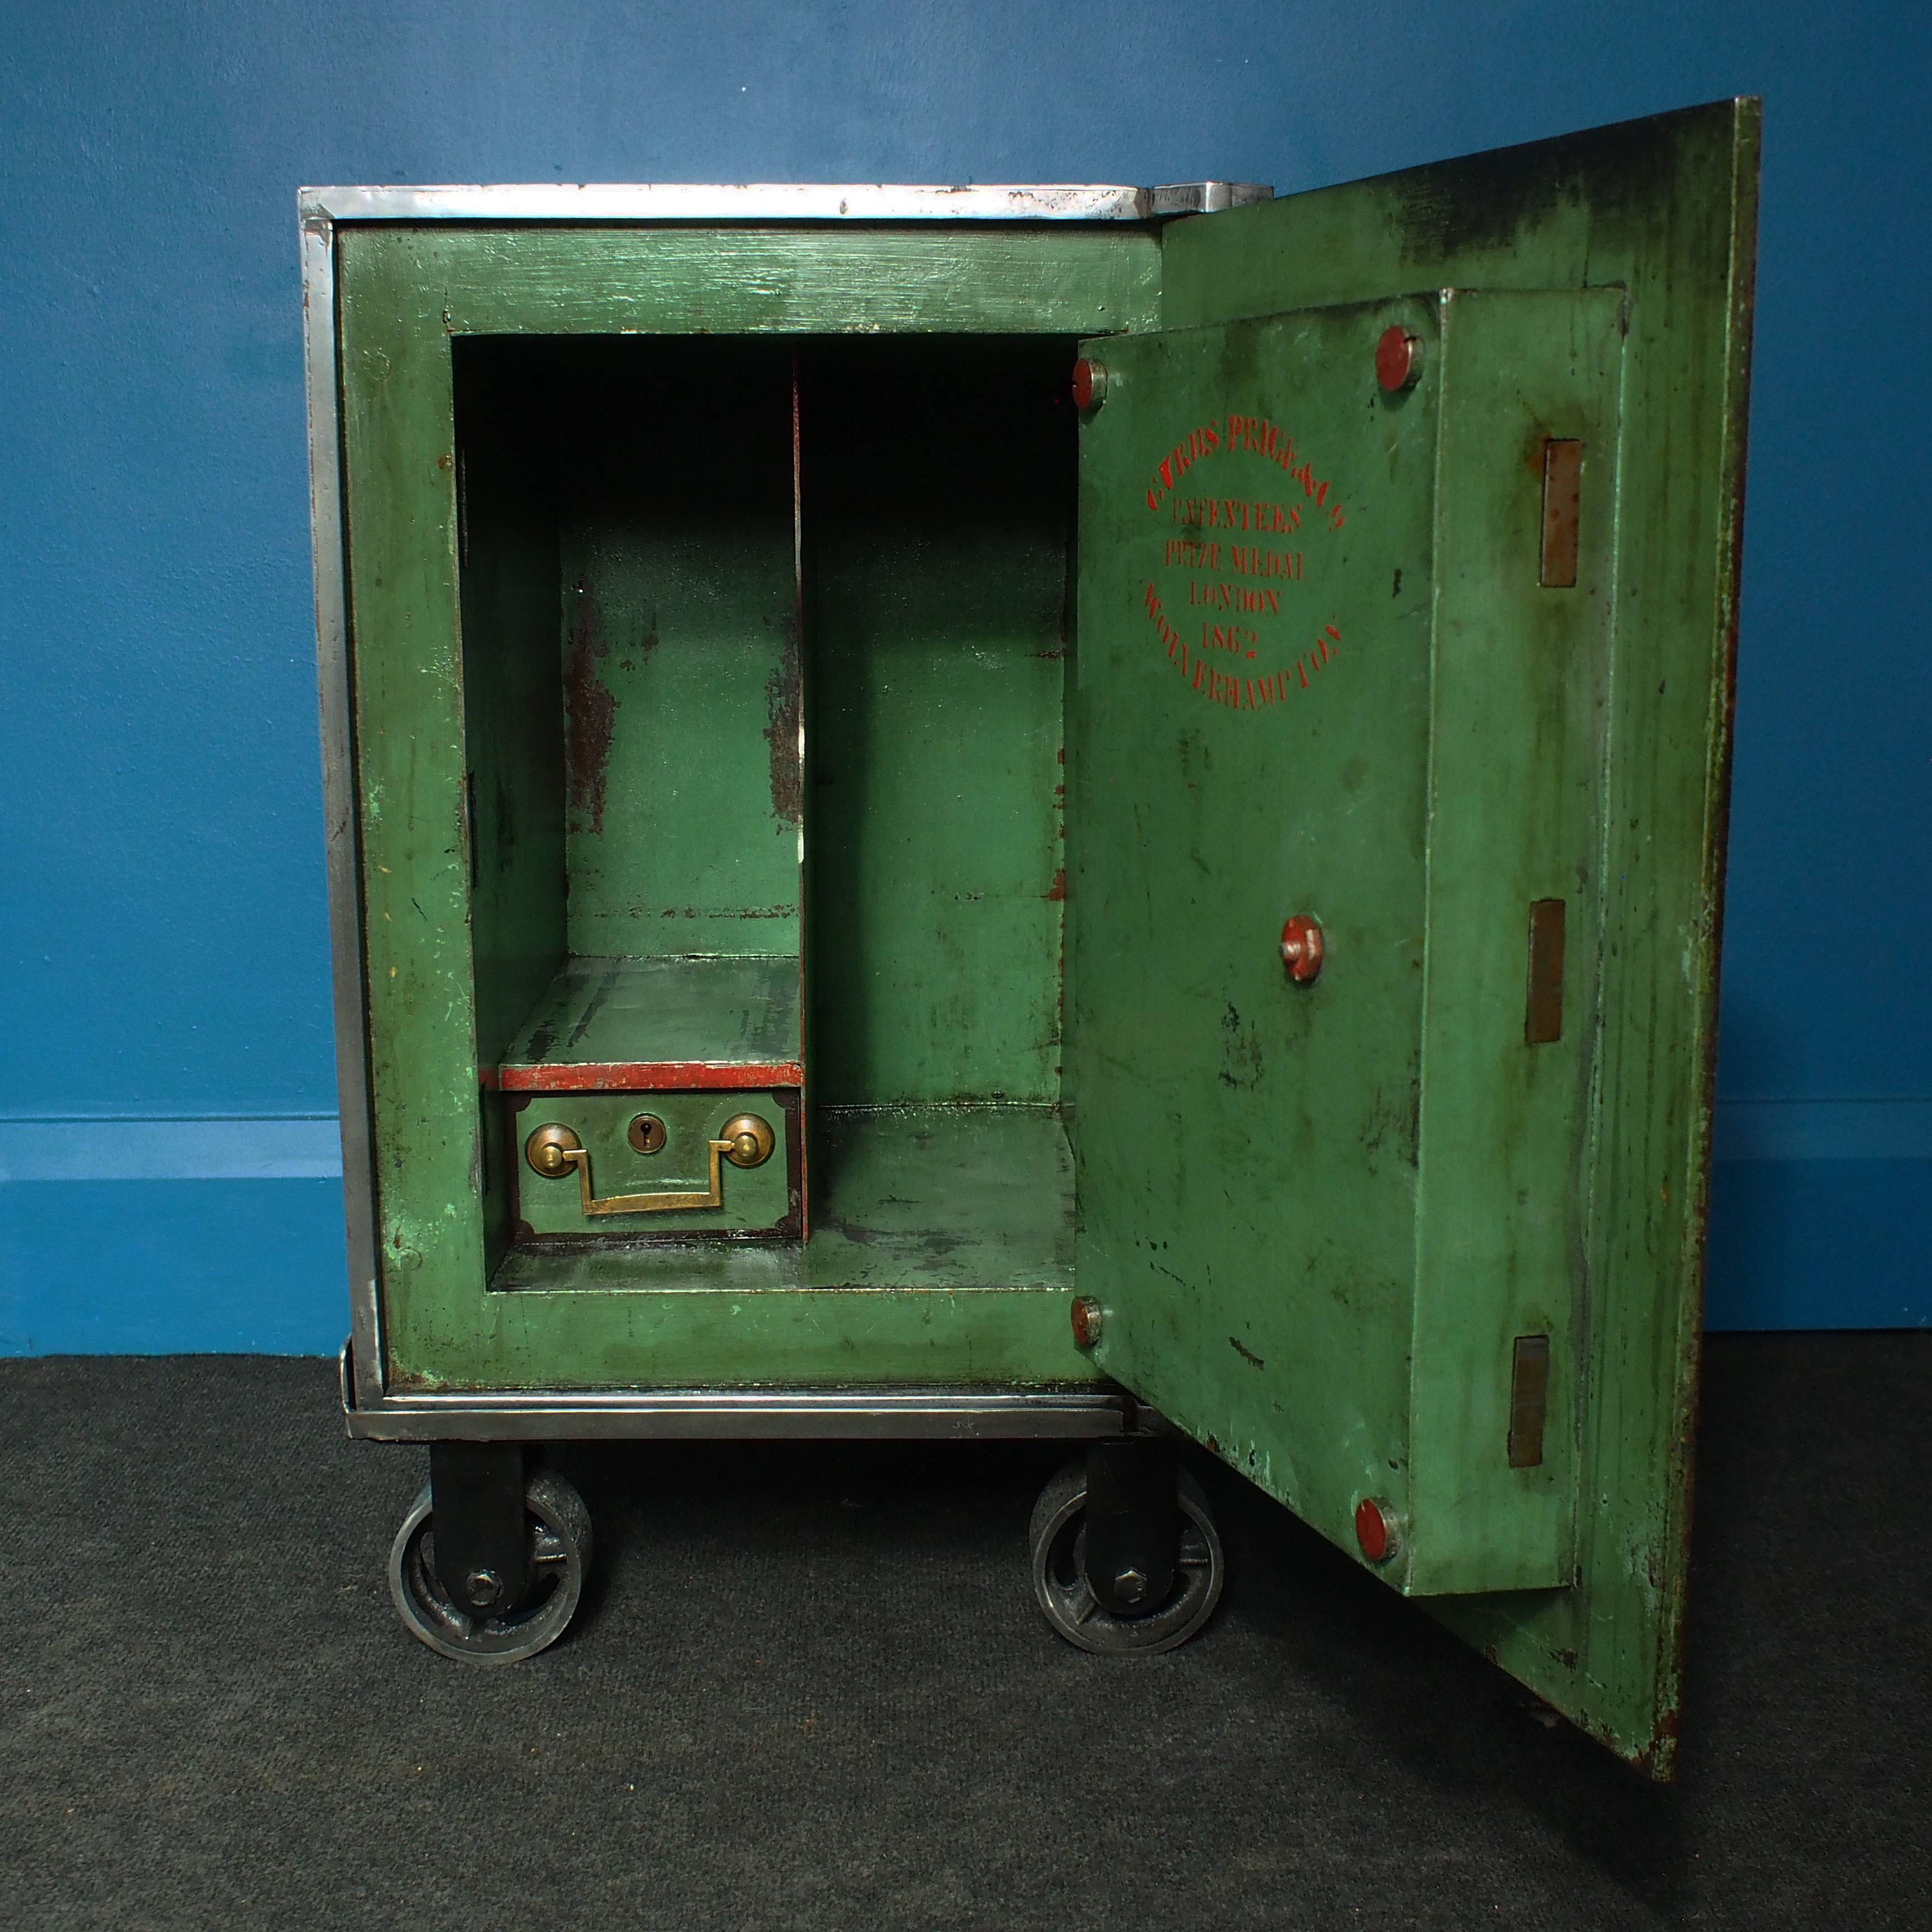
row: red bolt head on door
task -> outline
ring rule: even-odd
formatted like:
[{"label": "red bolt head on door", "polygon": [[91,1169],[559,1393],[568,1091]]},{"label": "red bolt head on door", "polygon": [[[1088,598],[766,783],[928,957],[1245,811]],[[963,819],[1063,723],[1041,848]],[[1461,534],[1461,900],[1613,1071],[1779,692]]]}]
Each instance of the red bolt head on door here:
[{"label": "red bolt head on door", "polygon": [[1301,914],[1290,916],[1283,926],[1280,943],[1281,957],[1291,978],[1298,985],[1312,982],[1322,971],[1324,954],[1324,944],[1322,928],[1312,918]]},{"label": "red bolt head on door", "polygon": [[1076,361],[1072,374],[1072,396],[1076,409],[1084,412],[1098,406],[1106,398],[1108,377],[1105,366],[1094,358],[1083,357]]},{"label": "red bolt head on door", "polygon": [[1378,340],[1376,356],[1376,371],[1379,387],[1386,392],[1396,394],[1410,388],[1420,376],[1424,354],[1423,338],[1397,324],[1386,329]]},{"label": "red bolt head on door", "polygon": [[1073,1338],[1077,1346],[1084,1350],[1092,1349],[1100,1340],[1102,1323],[1101,1304],[1092,1297],[1077,1297],[1070,1305],[1070,1317]]},{"label": "red bolt head on door", "polygon": [[1400,1520],[1383,1500],[1366,1497],[1358,1503],[1354,1514],[1354,1528],[1364,1556],[1372,1564],[1381,1564],[1396,1555],[1400,1543]]}]

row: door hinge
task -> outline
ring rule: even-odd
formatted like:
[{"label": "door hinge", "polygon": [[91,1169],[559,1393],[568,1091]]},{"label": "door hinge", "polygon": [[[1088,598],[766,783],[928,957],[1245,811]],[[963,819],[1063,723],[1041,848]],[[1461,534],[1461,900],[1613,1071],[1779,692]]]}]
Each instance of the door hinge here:
[{"label": "door hinge", "polygon": [[1268,184],[1222,182],[1200,182],[1154,186],[1139,191],[1144,218],[1158,219],[1214,212],[1274,200],[1274,188]]}]

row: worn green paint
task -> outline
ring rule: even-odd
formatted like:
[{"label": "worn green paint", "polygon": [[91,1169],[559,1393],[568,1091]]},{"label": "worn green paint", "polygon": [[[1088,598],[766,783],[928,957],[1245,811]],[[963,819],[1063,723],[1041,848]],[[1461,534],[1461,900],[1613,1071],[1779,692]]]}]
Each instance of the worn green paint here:
[{"label": "worn green paint", "polygon": [[[1511,293],[1406,298],[1106,344],[1111,398],[1085,433],[1076,894],[1084,964],[1076,1007],[1084,1288],[1115,1306],[1101,1361],[1346,1547],[1359,1501],[1380,1497],[1408,1524],[1388,1580],[1416,1595],[1554,1586],[1569,1581],[1575,1504],[1574,1382],[1588,1138],[1597,822],[1612,552],[1619,297]],[[1585,545],[1597,582],[1569,591],[1539,585],[1542,443],[1550,434],[1581,436],[1596,456]],[[1531,1048],[1523,1037],[1528,906],[1550,896],[1574,901],[1571,1017],[1562,1042]],[[1506,1460],[1513,1340],[1551,1337],[1557,1394],[1540,1465],[1512,1469]],[[1374,382],[1376,339],[1398,324],[1424,338],[1427,376],[1414,392],[1390,400]],[[1288,980],[1276,947],[1289,910],[1322,924],[1329,961],[1312,986]],[[1294,440],[1282,460],[1256,450],[1245,419]],[[1169,490],[1158,468],[1180,445],[1190,460]]]},{"label": "worn green paint", "polygon": [[544,345],[558,421],[562,668],[568,721],[569,945],[578,954],[800,956],[801,938],[799,657],[793,508],[790,357],[782,344],[609,338]]},{"label": "worn green paint", "polygon": [[[1073,1345],[1065,1306],[1074,1267],[1072,1168],[1060,1120],[1047,1108],[918,1107],[826,1112],[814,1123],[814,1233],[808,1244],[703,1244],[644,1252],[626,1245],[587,1244],[566,1252],[518,1249],[504,1262],[480,1310],[440,1337],[432,1381],[440,1386],[501,1386],[504,1363],[530,1364],[533,1384],[565,1387],[936,1383],[1056,1384],[1094,1381],[1093,1363]],[[561,1378],[551,1366],[560,1348],[570,1351]]]},{"label": "worn green paint", "polygon": [[[348,228],[340,235],[340,351],[386,1366],[397,1387],[1056,1382],[1092,1377],[1066,1324],[1074,1264],[1115,1306],[1100,1366],[1118,1369],[1346,1546],[1353,1496],[1371,1487],[1414,1514],[1400,1582],[1556,1705],[1660,1776],[1673,1755],[1708,1122],[1757,141],[1756,108],[1738,103],[1200,219],[1134,228]],[[1081,658],[1029,652],[1046,637],[1060,527],[1032,475],[1012,479],[1012,512],[921,524],[900,460],[872,553],[852,528],[812,527],[806,542],[827,598],[809,754],[865,770],[859,802],[806,794],[810,1033],[834,1098],[1058,1098],[1071,1112],[1083,1243],[1070,1249],[1070,1177],[1050,1112],[1000,1108],[818,1114],[812,1243],[502,1250],[501,1141],[478,1085],[570,951],[621,956],[658,949],[565,927],[562,605],[578,575],[607,645],[637,646],[694,585],[698,544],[675,556],[533,493],[515,454],[561,427],[512,419],[465,487],[470,599],[458,616],[453,361],[509,354],[474,338],[730,334],[1169,336],[1103,346],[1124,382],[1091,434],[1126,437],[1138,374],[1191,367],[1190,380],[1258,380],[1304,404],[1293,423],[1353,510],[1340,651],[1286,705],[1255,716],[1216,710],[1164,657],[1100,554],[1117,508],[1090,489],[1082,510]],[[1534,497],[1531,433],[1580,434],[1588,444],[1584,582],[1570,593],[1537,591],[1479,554]],[[1485,922],[1527,892],[1570,908],[1564,1038],[1518,1048],[1506,1078],[1474,1043],[1520,1008],[1526,909]],[[1514,1332],[1550,1333],[1554,1403],[1545,1466],[1495,1468]],[[1071,813],[1066,1028],[1046,1010],[1059,911],[1038,891],[1048,748],[1064,751]],[[604,686],[625,809],[659,773],[667,686]],[[1390,408],[1373,389],[1358,338],[1399,316],[1430,338],[1423,384]],[[759,660],[780,579],[770,490],[745,602],[695,652],[741,639]],[[1270,951],[1282,914],[1299,904],[1322,914],[1334,949],[1323,979],[1288,992]],[[608,910],[674,903],[652,884],[642,818],[598,888]],[[878,423],[903,422],[964,370],[936,352],[922,380],[875,399]],[[1355,685],[1374,728],[1353,742],[1312,700]],[[748,681],[724,764],[769,752]],[[1294,756],[1230,753],[1226,728],[1283,728]],[[1604,454],[1617,448],[1614,577],[1588,566],[1606,542]],[[865,876],[809,844],[815,819],[871,858]],[[706,887],[715,910],[781,902],[725,880]],[[855,1021],[836,974],[884,1002]],[[889,792],[923,824],[896,845]],[[1070,730],[1056,716],[1057,680],[1078,677]]]},{"label": "worn green paint", "polygon": [[[518,1094],[506,1096],[509,1130],[503,1154],[515,1174],[518,1219],[533,1236],[600,1242],[698,1231],[769,1232],[784,1222],[790,1207],[784,1112],[770,1092],[702,1090],[650,1094],[590,1092]],[[583,1212],[580,1184],[574,1170],[557,1177],[541,1176],[529,1166],[523,1150],[532,1131],[552,1123],[570,1128],[590,1156],[592,1198],[708,1191],[710,1145],[734,1117],[748,1111],[766,1121],[778,1143],[772,1155],[754,1168],[721,1164],[722,1205],[712,1210],[660,1210],[588,1217]],[[629,1123],[646,1112],[663,1121],[666,1144],[654,1155],[640,1154],[626,1138]]]},{"label": "worn green paint", "polygon": [[362,232],[341,237],[339,337],[359,843],[362,856],[372,1133],[382,1316],[389,1373],[405,1376],[434,1362],[438,1340],[478,1306],[488,1264],[482,1210],[484,1124],[479,1105],[479,1041],[471,945],[461,653],[458,612],[454,428],[449,342],[418,288],[404,289]]},{"label": "worn green paint", "polygon": [[[932,1106],[820,1113],[813,1144],[813,1231],[807,1254],[808,1280],[817,1286],[884,1288],[918,1284],[947,1292],[1072,1289],[1074,1265],[1072,1168],[1064,1125],[1049,1108]],[[1059,1330],[1069,1328],[1063,1304],[1050,1302]],[[1054,1374],[1074,1372],[1057,1358]]]},{"label": "worn green paint", "polygon": [[[1376,393],[1372,358],[1381,331],[1400,321],[1442,355],[1433,304],[1412,300],[1104,344],[1108,399],[1082,432],[1080,644],[1073,730],[1081,757],[1070,830],[1078,963],[1071,1049],[1079,1097],[1075,1142],[1082,1222],[1079,1284],[1107,1308],[1100,1364],[1337,1538],[1364,1491],[1408,1502],[1408,1352],[1414,1299],[1416,1102],[1421,1076],[1434,490],[1441,390],[1430,383],[1391,407]],[[1292,985],[1277,951],[1282,920],[1298,910],[1322,922],[1329,963],[1312,985]],[[1231,413],[1290,436],[1305,481],[1228,434]]]},{"label": "worn green paint", "polygon": [[526,1022],[502,1054],[501,1066],[516,1070],[627,1062],[734,1064],[784,1063],[797,1059],[800,1040],[800,983],[796,960],[755,957],[656,958],[574,956],[569,959],[531,1009]]},{"label": "worn green paint", "polygon": [[[925,1106],[824,1110],[815,1117],[812,1147],[813,1222],[810,1243],[779,1253],[734,1250],[720,1256],[691,1247],[642,1256],[635,1247],[616,1244],[514,1253],[490,1284],[496,1290],[686,1291],[696,1286],[752,1292],[775,1283],[825,1290],[903,1291],[1000,1296],[1012,1292],[1064,1293],[1072,1289],[1075,1261],[1072,1168],[1064,1125],[1050,1108]],[[757,1364],[715,1360],[706,1372],[713,1379],[770,1378]],[[535,1096],[520,1118],[530,1124],[552,1116]],[[634,1095],[619,1102],[627,1122],[640,1103]],[[559,1117],[582,1100],[574,1096],[558,1100]],[[1052,1369],[1057,1378],[1077,1372],[1061,1361]],[[1066,1327],[1064,1308],[1056,1300],[1056,1322]]]},{"label": "worn green paint", "polygon": [[338,232],[343,317],[389,307],[397,322],[442,337],[907,334],[1078,334],[1156,327],[1161,317],[1161,243],[1152,231],[1125,225],[850,227],[490,226],[461,224],[346,226]]},{"label": "worn green paint", "polygon": [[[452,334],[798,334],[884,332],[1069,335],[1156,326],[1160,298],[1160,244],[1152,231],[1118,224],[849,228],[488,226],[466,224],[353,233],[364,259],[386,252],[398,298]],[[893,408],[905,399],[879,398],[879,407]]]},{"label": "worn green paint", "polygon": [[1369,301],[1426,285],[1475,289],[1617,288],[1627,292],[1613,650],[1604,783],[1598,1120],[1584,1241],[1588,1300],[1581,1400],[1576,1587],[1551,1593],[1436,1602],[1436,1612],[1610,1746],[1664,1777],[1675,1761],[1705,1210],[1758,167],[1758,106],[1741,100],[1407,173],[1176,226],[1165,242],[1163,321],[1176,328],[1318,304]]},{"label": "worn green paint", "polygon": [[[1593,1148],[1598,956],[1601,950],[1600,813],[1614,590],[1622,296],[1617,290],[1542,293],[1460,292],[1443,298],[1428,850],[1428,917],[1417,1220],[1416,1305],[1409,1370],[1412,1450],[1406,1589],[1437,1595],[1570,1582],[1574,1566],[1586,1209]],[[1550,589],[1540,581],[1544,444],[1552,436],[1584,445],[1578,584]],[[1567,905],[1562,1036],[1533,1046],[1526,1039],[1529,907],[1552,898]],[[1550,1337],[1550,1400],[1540,1465],[1511,1468],[1506,1456],[1514,1339],[1540,1334]]]},{"label": "worn green paint", "polygon": [[568,1270],[519,1250],[504,1265],[512,1274],[542,1271],[542,1284],[518,1292],[493,1292],[458,1322],[428,1316],[421,1366],[397,1366],[391,1385],[400,1390],[957,1387],[1057,1388],[1094,1384],[1096,1372],[1070,1339],[1064,1297],[1034,1289],[839,1288],[802,1284],[796,1249],[715,1245],[655,1256],[652,1286],[640,1286],[634,1256],[608,1250]]},{"label": "worn green paint", "polygon": [[[503,1253],[502,1097],[478,1103],[480,1080],[563,964],[572,935],[557,932],[560,750],[554,713],[509,760],[529,797],[478,786],[478,891],[470,889],[464,731],[471,716],[494,716],[499,747],[543,698],[568,635],[524,655],[551,542],[586,555],[568,493],[534,491],[512,458],[531,439],[567,440],[571,425],[519,420],[500,436],[490,532],[522,518],[517,542],[492,552],[495,584],[516,577],[515,608],[458,619],[453,368],[498,358],[498,380],[541,398],[554,392],[512,352],[549,349],[473,338],[638,333],[1020,332],[1063,338],[1156,320],[1158,242],[1137,228],[652,230],[346,228],[340,236],[340,323],[374,1111],[387,1369],[400,1385],[582,1386],[728,1376],[733,1360],[674,1348],[602,1289],[519,1297],[514,1316],[483,1286],[523,1263]],[[986,788],[972,838],[935,825],[908,869],[928,877],[968,862],[994,914],[937,921],[933,972],[978,999],[981,1017],[956,1045],[902,1078],[911,1030],[894,1022],[848,1056],[834,1096],[865,1100],[968,1094],[1050,1099],[1052,951],[1060,911],[1046,859],[1060,661],[1023,647],[1058,648],[1058,613],[1040,561],[1054,542],[1027,527],[1040,501],[1038,479],[1021,475],[1010,514],[948,536],[930,584],[914,584],[895,629],[884,578],[848,556],[848,628],[827,648],[861,674],[828,671],[835,746],[868,742],[853,685],[892,696],[891,653],[904,646],[929,697],[946,693],[950,723],[909,770],[936,812],[971,790],[959,755],[965,695],[996,686],[1006,706],[976,742],[1004,762],[1004,805]],[[1058,1292],[995,1336],[970,1335],[965,1318],[910,1317],[855,1294],[773,1329],[772,1376],[849,1378],[856,1353],[871,1378],[1052,1380],[1092,1372],[1071,1349]],[[827,960],[862,940],[885,1000],[938,1004],[908,976],[921,955],[862,905],[870,927],[822,938]],[[607,572],[615,644],[643,641],[635,543],[578,519]],[[1011,544],[1017,616],[959,623],[956,604],[974,560]],[[1018,964],[1040,942],[1010,1022],[980,983]],[[772,1259],[742,1255],[696,1262],[748,1287]],[[642,692],[619,690],[615,720],[650,708]],[[650,1279],[674,1292],[682,1265],[658,1256]],[[1064,1270],[1042,1263],[1028,1277],[1064,1291]],[[872,399],[880,415],[902,415],[904,398],[888,392]],[[768,756],[752,824],[770,808]],[[891,872],[880,868],[872,906],[890,900]],[[884,526],[904,517],[896,504],[873,506]],[[756,1324],[730,1329],[755,1352]],[[974,1304],[998,1329],[998,1298]],[[875,797],[871,836],[889,814]]]},{"label": "worn green paint", "polygon": [[[461,718],[466,748],[460,809],[470,846],[471,958],[478,1065],[494,1066],[566,956],[568,919],[565,850],[564,709],[559,699],[557,532],[554,502],[546,482],[554,470],[554,425],[520,362],[518,344],[469,341],[458,345],[452,380],[460,472]],[[481,1099],[480,1148],[486,1271],[495,1267],[512,1240],[512,1197],[506,1163],[489,1157],[506,1132],[499,1100],[487,1091]]]},{"label": "worn green paint", "polygon": [[1066,378],[1072,342],[953,340],[811,344],[801,358],[806,556],[813,1089],[819,1102],[833,1105],[979,1099],[1050,1104],[1059,1098],[1063,837],[1060,754],[1075,440]]}]

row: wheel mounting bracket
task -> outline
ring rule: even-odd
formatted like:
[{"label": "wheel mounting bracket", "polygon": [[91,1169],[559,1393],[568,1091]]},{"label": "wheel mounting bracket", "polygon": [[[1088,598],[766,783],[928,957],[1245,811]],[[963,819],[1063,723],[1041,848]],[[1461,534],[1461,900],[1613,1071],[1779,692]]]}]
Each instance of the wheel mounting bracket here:
[{"label": "wheel mounting bracket", "polygon": [[523,1606],[533,1582],[531,1544],[525,1516],[525,1445],[516,1442],[437,1442],[430,1444],[434,1566],[438,1580],[453,1603],[473,1617],[502,1618]]},{"label": "wheel mounting bracket", "polygon": [[1088,1584],[1102,1607],[1118,1617],[1142,1615],[1166,1603],[1174,1590],[1181,1520],[1176,1498],[1176,1455],[1171,1439],[1149,1434],[1094,1442],[1088,1445],[1084,1564]]}]

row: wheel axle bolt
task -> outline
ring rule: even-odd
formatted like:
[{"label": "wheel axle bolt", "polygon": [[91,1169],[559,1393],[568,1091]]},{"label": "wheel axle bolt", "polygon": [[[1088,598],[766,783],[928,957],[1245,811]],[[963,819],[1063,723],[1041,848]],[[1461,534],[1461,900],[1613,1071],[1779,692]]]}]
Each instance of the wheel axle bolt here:
[{"label": "wheel axle bolt", "polygon": [[1148,1588],[1148,1577],[1136,1568],[1127,1568],[1118,1572],[1114,1579],[1114,1593],[1119,1600],[1125,1603],[1137,1604],[1144,1599]]},{"label": "wheel axle bolt", "polygon": [[1072,399],[1076,410],[1084,412],[1098,407],[1106,399],[1108,386],[1108,373],[1104,364],[1093,358],[1080,358],[1073,366],[1071,387]]},{"label": "wheel axle bolt", "polygon": [[1075,1298],[1071,1305],[1070,1316],[1072,1334],[1076,1346],[1084,1350],[1093,1348],[1100,1340],[1102,1326],[1102,1314],[1100,1303],[1093,1298],[1083,1296]]},{"label": "wheel axle bolt", "polygon": [[470,1573],[465,1579],[465,1591],[472,1604],[480,1608],[491,1606],[497,1601],[502,1593],[501,1578],[494,1570],[479,1568]]}]

